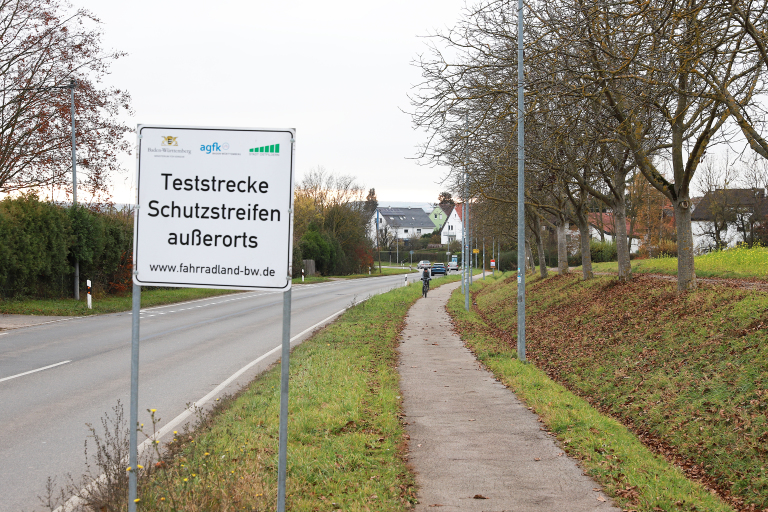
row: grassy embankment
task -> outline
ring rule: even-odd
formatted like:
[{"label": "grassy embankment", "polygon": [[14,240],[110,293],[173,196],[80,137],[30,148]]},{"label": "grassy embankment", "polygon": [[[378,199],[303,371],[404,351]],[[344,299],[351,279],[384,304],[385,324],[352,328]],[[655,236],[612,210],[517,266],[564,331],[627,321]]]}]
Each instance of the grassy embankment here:
[{"label": "grassy embankment", "polygon": [[[368,511],[405,511],[414,500],[413,478],[403,460],[404,430],[399,418],[400,402],[396,355],[397,340],[407,311],[421,293],[419,283],[376,296],[346,312],[336,322],[296,348],[291,355],[287,508],[295,512],[323,510]],[[143,479],[140,488],[141,510],[274,510],[276,504],[280,374],[278,366],[259,377],[192,436],[179,434],[170,447],[175,455],[153,470],[149,479]],[[436,284],[454,281],[456,277],[440,278]]]},{"label": "grassy embankment", "polygon": [[[721,251],[708,253],[695,258],[695,269],[697,277],[711,277],[753,279],[768,281],[768,247],[756,247],[749,249],[742,246]],[[677,257],[663,257],[631,261],[632,272],[639,273],[655,273],[673,275],[677,275]],[[605,263],[593,263],[593,272],[617,272],[618,268],[617,262],[609,262]],[[578,271],[582,267],[576,267]]]},{"label": "grassy embankment", "polygon": [[[691,477],[717,490],[738,510],[768,509],[768,312],[768,294],[729,287],[703,285],[693,293],[677,294],[675,283],[638,275],[631,283],[621,284],[606,276],[582,283],[576,275],[533,279],[527,290],[527,356],[532,365],[514,361],[516,338],[516,283],[509,273],[507,281],[475,283],[477,307],[469,314],[463,311],[462,298],[454,296],[449,306],[470,345],[486,365],[536,411],[569,453],[580,458],[585,468],[628,510],[728,510],[697,485],[693,485],[657,457],[650,457],[637,440],[673,461]],[[638,435],[630,435],[624,426],[597,413],[595,409],[614,417]]]}]

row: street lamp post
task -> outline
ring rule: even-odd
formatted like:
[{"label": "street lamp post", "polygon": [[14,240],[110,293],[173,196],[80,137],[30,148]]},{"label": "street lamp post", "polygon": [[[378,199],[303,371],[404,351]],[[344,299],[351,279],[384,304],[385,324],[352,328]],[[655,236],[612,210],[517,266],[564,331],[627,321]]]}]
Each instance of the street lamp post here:
[{"label": "street lamp post", "polygon": [[[53,89],[70,89],[71,93],[71,117],[72,131],[71,135],[72,143],[72,173],[73,195],[73,207],[77,205],[77,189],[76,166],[76,140],[75,117],[75,106],[74,93],[77,83],[74,79],[70,79],[70,84],[62,86],[51,86],[27,88],[15,89],[21,91],[49,91]],[[79,260],[75,258],[74,281],[74,296],[75,300],[79,300]]]},{"label": "street lamp post", "polygon": [[[75,117],[75,106],[74,93],[77,83],[73,78],[68,87],[71,91],[71,100],[72,146],[72,166],[73,200],[73,209],[77,204],[77,189],[76,166],[76,140]],[[79,300],[79,260],[75,257],[74,282],[74,296],[75,300]]]},{"label": "street lamp post", "polygon": [[524,69],[523,65],[524,53],[524,10],[523,0],[518,0],[518,88],[517,107],[518,125],[518,206],[517,210],[518,222],[517,249],[518,254],[517,273],[518,292],[517,297],[518,328],[517,347],[517,356],[520,361],[526,361],[525,316],[525,236],[524,213],[524,188],[525,184],[524,173],[525,150],[524,141]]}]

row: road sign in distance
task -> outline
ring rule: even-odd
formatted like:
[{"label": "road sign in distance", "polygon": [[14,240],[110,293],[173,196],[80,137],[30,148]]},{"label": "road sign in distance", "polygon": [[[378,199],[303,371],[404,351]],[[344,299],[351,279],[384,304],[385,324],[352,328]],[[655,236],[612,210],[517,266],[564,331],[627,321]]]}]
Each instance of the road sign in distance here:
[{"label": "road sign in distance", "polygon": [[138,285],[243,289],[289,289],[292,244],[293,150],[294,130],[239,129],[138,125],[137,206],[134,231],[134,282]]}]

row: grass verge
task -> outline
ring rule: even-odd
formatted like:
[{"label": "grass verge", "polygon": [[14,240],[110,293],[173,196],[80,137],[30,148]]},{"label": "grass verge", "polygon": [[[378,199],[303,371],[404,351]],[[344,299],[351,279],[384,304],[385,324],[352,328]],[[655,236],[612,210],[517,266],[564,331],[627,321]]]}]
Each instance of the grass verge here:
[{"label": "grass verge", "polygon": [[[99,297],[93,299],[93,310],[87,308],[84,294],[81,294],[82,299],[78,301],[71,299],[0,299],[0,314],[40,315],[45,316],[84,316],[129,311],[132,307],[132,299],[130,295],[122,296]],[[141,308],[157,306],[233,293],[240,293],[240,290],[229,290],[194,288],[159,288],[150,290],[142,289]],[[306,277],[303,283],[300,278],[293,279],[291,284],[311,284],[326,282],[330,282],[332,278],[317,276]],[[401,271],[397,269],[384,269],[383,275],[390,275],[410,273],[410,270]],[[349,276],[338,276],[342,278],[352,278],[375,277],[379,274],[361,274]]]},{"label": "grass verge", "polygon": [[[768,248],[764,247],[747,248],[742,246],[709,253],[695,257],[695,270],[697,277],[708,277],[754,279],[768,282]],[[663,257],[631,261],[632,272],[639,273],[654,273],[672,275],[677,275],[677,257]],[[593,272],[618,272],[618,262],[607,262],[605,263],[593,263]],[[575,268],[580,271],[581,266]]]},{"label": "grass verge", "polygon": [[[396,367],[398,338],[408,309],[422,293],[418,282],[375,297],[350,309],[335,322],[293,350],[291,358],[288,453],[287,509],[294,511],[336,510],[385,512],[406,510],[415,502],[413,477],[403,460],[404,431],[400,418],[399,378]],[[274,510],[276,503],[280,381],[279,367],[275,367],[258,378],[193,435],[178,434],[170,446],[171,456],[157,464],[140,483],[141,510],[240,510],[261,511]],[[455,279],[440,279],[444,283]]]},{"label": "grass verge", "polygon": [[293,285],[302,284],[313,284],[317,283],[328,282],[332,280],[328,277],[316,276],[306,276],[303,282],[301,277],[291,279]]},{"label": "grass verge", "polygon": [[[93,299],[93,309],[87,309],[85,298],[79,301],[72,299],[12,299],[0,300],[0,313],[5,314],[39,315],[50,316],[82,316],[129,311],[132,307],[132,296],[116,296]],[[187,288],[159,288],[141,291],[141,308],[150,307],[205,298],[214,296],[240,292],[231,290]]]},{"label": "grass verge", "polygon": [[380,273],[378,267],[377,267],[369,274],[366,273],[362,274],[355,274],[344,276],[334,276],[343,279],[352,279],[374,277],[390,275],[396,275],[412,273],[416,272],[416,269],[402,268],[386,268],[382,267]]},{"label": "grass verge", "polygon": [[[625,285],[607,277],[582,282],[575,276],[555,276],[544,280],[534,279],[527,290],[527,357],[536,367],[507,360],[514,354],[516,323],[514,282],[497,282],[475,290],[478,307],[469,315],[451,306],[460,324],[483,332],[474,336],[465,333],[481,359],[535,408],[565,445],[579,454],[585,465],[627,509],[648,510],[723,510],[722,505],[696,505],[695,495],[671,480],[659,487],[663,477],[650,469],[658,466],[631,463],[626,441],[614,442],[619,436],[576,415],[569,417],[561,402],[546,398],[532,373],[545,380],[545,374],[584,401],[628,427],[651,450],[673,462],[691,478],[703,483],[740,511],[768,509],[768,478],[765,442],[768,438],[768,348],[766,344],[768,293],[703,285],[694,293],[676,294],[675,285],[641,275]],[[575,441],[574,430],[583,432],[582,441]]]}]

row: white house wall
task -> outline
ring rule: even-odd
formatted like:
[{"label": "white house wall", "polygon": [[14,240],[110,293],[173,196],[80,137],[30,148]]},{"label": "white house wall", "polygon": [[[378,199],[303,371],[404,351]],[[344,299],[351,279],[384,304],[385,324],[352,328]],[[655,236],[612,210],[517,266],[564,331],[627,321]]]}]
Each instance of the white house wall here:
[{"label": "white house wall", "polygon": [[446,245],[457,239],[461,243],[463,239],[462,236],[462,222],[455,208],[454,208],[445,223],[441,233],[441,244]]}]

